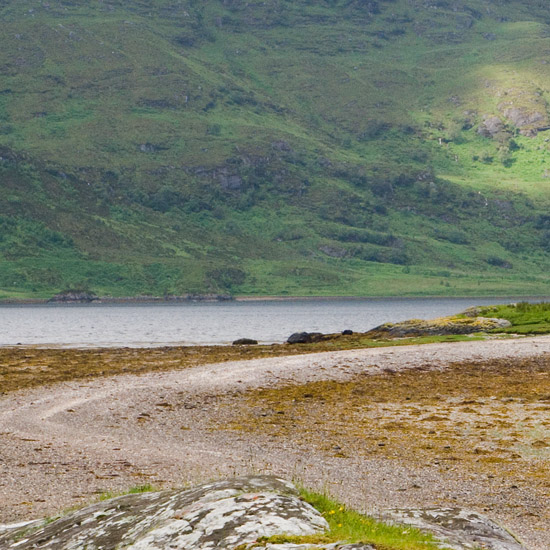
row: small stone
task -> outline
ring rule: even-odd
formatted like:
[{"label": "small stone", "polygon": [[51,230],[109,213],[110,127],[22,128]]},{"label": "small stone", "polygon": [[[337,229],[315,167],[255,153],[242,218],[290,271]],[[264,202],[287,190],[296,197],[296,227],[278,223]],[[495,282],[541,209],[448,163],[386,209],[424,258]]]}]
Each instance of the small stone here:
[{"label": "small stone", "polygon": [[236,346],[240,346],[257,345],[259,341],[252,339],[246,338],[242,338],[234,341],[233,341],[232,345]]}]

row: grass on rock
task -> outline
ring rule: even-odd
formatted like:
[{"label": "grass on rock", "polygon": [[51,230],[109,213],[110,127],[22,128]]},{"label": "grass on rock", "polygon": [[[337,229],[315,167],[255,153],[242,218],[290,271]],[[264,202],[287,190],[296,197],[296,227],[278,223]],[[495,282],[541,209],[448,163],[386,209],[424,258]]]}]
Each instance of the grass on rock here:
[{"label": "grass on rock", "polygon": [[441,547],[434,541],[432,536],[408,526],[398,525],[392,525],[378,521],[349,508],[326,495],[301,488],[301,497],[319,511],[327,521],[329,525],[329,529],[324,535],[308,537],[271,537],[265,541],[271,543],[286,542],[298,544],[309,543],[332,543],[342,541],[353,544],[354,543],[371,544],[378,550],[434,550]]}]

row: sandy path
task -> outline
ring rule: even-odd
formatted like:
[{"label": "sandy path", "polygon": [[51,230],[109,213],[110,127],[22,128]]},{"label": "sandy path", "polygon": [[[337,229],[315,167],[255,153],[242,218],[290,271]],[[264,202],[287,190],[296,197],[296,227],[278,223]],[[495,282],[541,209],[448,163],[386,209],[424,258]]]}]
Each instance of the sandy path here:
[{"label": "sandy path", "polygon": [[[512,357],[526,357],[550,352],[550,336],[515,340],[496,340],[345,351],[208,365],[180,371],[121,376],[84,382],[80,381],[6,395],[0,401],[0,523],[39,516],[90,500],[95,493],[147,483],[169,486],[260,470],[297,478],[316,487],[326,486],[351,504],[366,509],[419,504],[436,505],[441,503],[441,495],[453,493],[458,506],[466,480],[446,478],[433,468],[413,469],[399,462],[370,459],[335,461],[300,448],[299,441],[273,445],[238,433],[211,430],[211,419],[219,420],[224,408],[218,406],[221,399],[249,388],[332,379],[343,380],[364,372],[375,373],[424,365],[440,368],[457,361]],[[536,518],[504,517],[499,518],[521,535],[532,550],[549,550],[550,533],[540,528]],[[412,478],[420,479],[421,489],[412,500],[398,489]],[[476,491],[476,480],[468,480],[467,492]]]}]

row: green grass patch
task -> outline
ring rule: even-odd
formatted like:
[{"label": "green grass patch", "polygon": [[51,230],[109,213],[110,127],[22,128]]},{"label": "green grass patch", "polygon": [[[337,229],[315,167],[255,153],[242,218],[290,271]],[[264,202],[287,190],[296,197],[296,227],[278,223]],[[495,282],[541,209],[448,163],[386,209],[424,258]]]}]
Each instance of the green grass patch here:
[{"label": "green grass patch", "polygon": [[521,302],[516,304],[490,306],[479,308],[479,314],[483,316],[499,318],[505,319],[511,322],[512,326],[506,328],[498,331],[500,332],[524,334],[545,334],[550,333],[550,302],[535,303]]},{"label": "green grass patch", "polygon": [[350,509],[325,495],[301,488],[300,493],[301,497],[319,511],[327,521],[329,525],[329,530],[323,534],[301,537],[280,535],[257,540],[260,545],[283,543],[302,544],[327,544],[338,542],[372,544],[378,550],[434,550],[440,547],[433,537],[412,527],[400,525],[391,525],[379,521]]}]

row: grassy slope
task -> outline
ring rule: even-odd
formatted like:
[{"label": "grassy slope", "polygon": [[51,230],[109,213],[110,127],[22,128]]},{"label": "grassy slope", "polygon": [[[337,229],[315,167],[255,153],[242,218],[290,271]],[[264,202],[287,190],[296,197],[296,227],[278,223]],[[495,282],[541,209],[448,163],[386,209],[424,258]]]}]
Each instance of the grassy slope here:
[{"label": "grassy slope", "polygon": [[504,330],[498,332],[504,332],[518,334],[534,335],[539,334],[548,334],[550,331],[550,303],[546,302],[535,304],[531,304],[524,302],[520,303],[496,306],[488,306],[480,308],[479,314],[488,317],[493,317],[505,319],[511,322],[511,326]]},{"label": "grassy slope", "polygon": [[[499,4],[478,0],[430,5],[402,0],[373,2],[206,2],[157,0],[101,3],[27,1],[6,3],[1,9],[0,50],[0,175],[3,191],[0,201],[0,294],[7,296],[46,296],[67,286],[89,286],[99,293],[120,295],[223,291],[245,294],[425,294],[546,293],[549,229],[546,161],[550,158],[545,130],[534,137],[522,136],[504,112],[513,107],[528,115],[540,112],[543,119],[522,129],[545,126],[550,74],[545,64],[550,41],[545,6],[536,0]],[[476,131],[486,115],[498,115],[506,126],[491,140]]]}]

